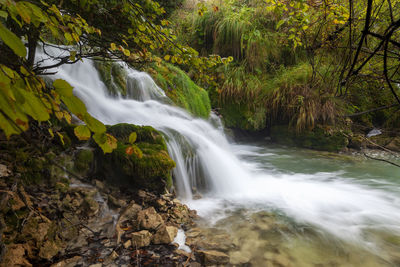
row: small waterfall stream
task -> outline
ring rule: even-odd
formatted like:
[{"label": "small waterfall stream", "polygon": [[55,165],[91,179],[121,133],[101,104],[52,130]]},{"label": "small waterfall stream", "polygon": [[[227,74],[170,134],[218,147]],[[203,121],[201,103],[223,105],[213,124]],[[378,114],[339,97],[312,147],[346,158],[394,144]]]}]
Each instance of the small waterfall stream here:
[{"label": "small waterfall stream", "polygon": [[[257,157],[268,157],[253,147],[230,144],[224,134],[220,123],[216,117],[212,115],[209,121],[193,117],[185,111],[172,105],[163,92],[154,82],[148,74],[136,71],[125,67],[128,74],[128,91],[130,96],[137,99],[129,99],[121,97],[111,97],[91,61],[86,60],[72,65],[65,65],[59,68],[56,77],[67,80],[74,88],[74,93],[84,101],[90,114],[106,124],[129,123],[140,125],[150,125],[162,132],[166,138],[170,155],[175,161],[177,166],[174,171],[175,184],[180,198],[193,207],[199,210],[200,214],[212,217],[215,210],[235,207],[265,209],[276,209],[298,222],[311,225],[341,239],[367,247],[375,246],[365,239],[365,231],[383,231],[395,236],[400,237],[400,193],[380,187],[370,186],[374,182],[363,183],[356,179],[344,178],[339,170],[334,172],[317,172],[310,174],[269,170],[257,167],[252,160],[237,157],[243,155],[251,155]],[[201,191],[204,197],[200,200],[192,200],[194,187]],[[389,182],[390,186],[398,186]]]}]

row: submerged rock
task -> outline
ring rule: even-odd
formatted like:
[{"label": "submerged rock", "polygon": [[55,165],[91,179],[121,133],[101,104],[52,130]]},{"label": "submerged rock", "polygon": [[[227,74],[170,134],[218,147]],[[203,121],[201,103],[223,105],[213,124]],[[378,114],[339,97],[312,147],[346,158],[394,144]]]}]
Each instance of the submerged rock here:
[{"label": "submerged rock", "polygon": [[229,263],[229,259],[230,259],[228,255],[222,252],[214,250],[207,250],[209,251],[203,250],[199,250],[198,253],[201,259],[202,263],[203,264],[207,266],[214,265],[224,265]]}]

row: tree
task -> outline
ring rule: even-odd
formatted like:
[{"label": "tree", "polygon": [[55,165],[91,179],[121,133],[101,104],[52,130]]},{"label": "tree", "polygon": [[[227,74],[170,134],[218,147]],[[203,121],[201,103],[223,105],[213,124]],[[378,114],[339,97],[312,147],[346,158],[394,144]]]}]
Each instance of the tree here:
[{"label": "tree", "polygon": [[[178,44],[168,21],[162,18],[165,11],[158,3],[151,0],[100,0],[84,1],[74,0],[58,1],[52,0],[46,1],[38,0],[26,1],[0,0],[0,71],[0,128],[8,137],[13,134],[18,134],[28,129],[30,120],[41,122],[49,120],[51,116],[71,124],[71,112],[86,124],[75,128],[75,135],[83,141],[92,137],[105,152],[111,152],[116,146],[116,138],[106,133],[106,127],[87,112],[84,103],[72,94],[73,88],[64,80],[55,80],[52,88],[46,87],[41,75],[49,75],[54,72],[55,68],[63,64],[72,64],[84,58],[99,58],[103,60],[122,60],[133,66],[138,66],[147,62],[160,62],[164,59],[179,64],[185,64],[197,69],[200,77],[209,67],[228,61],[217,56],[199,58],[196,50]],[[44,66],[41,61],[35,63],[35,52],[38,45],[42,46],[45,53],[57,63],[50,66]],[[63,55],[51,55],[45,51],[49,45],[64,50]],[[67,109],[63,109],[61,103],[64,103]]]}]

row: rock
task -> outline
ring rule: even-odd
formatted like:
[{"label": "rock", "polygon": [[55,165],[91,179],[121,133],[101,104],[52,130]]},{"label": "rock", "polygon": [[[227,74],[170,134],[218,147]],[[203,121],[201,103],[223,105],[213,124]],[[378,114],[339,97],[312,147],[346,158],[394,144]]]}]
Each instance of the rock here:
[{"label": "rock", "polygon": [[220,251],[210,250],[207,251],[203,250],[198,251],[198,252],[201,259],[202,263],[203,264],[207,266],[214,265],[224,265],[228,264],[230,259],[228,255]]},{"label": "rock", "polygon": [[157,213],[153,207],[143,210],[139,211],[137,218],[139,229],[156,230],[161,226],[164,222],[161,216]]},{"label": "rock", "polygon": [[3,260],[1,264],[3,264],[1,266],[28,266],[32,266],[29,262],[25,257],[25,249],[23,244],[14,244],[8,246]]},{"label": "rock", "polygon": [[89,267],[101,267],[104,265],[102,263],[99,263],[95,264],[89,265]]},{"label": "rock", "polygon": [[396,137],[392,139],[386,146],[386,148],[394,151],[400,152],[400,137]]},{"label": "rock", "polygon": [[142,247],[149,246],[151,241],[151,236],[152,236],[150,232],[146,230],[143,230],[138,232],[132,233],[132,239],[131,243],[133,247],[134,248],[138,248]]},{"label": "rock", "polygon": [[75,257],[61,261],[50,266],[51,267],[72,267],[77,266],[77,262],[81,260],[83,258],[80,256],[75,256]]},{"label": "rock", "polygon": [[10,192],[11,196],[10,200],[11,208],[13,211],[19,210],[26,206],[22,199],[18,196],[17,192]]},{"label": "rock", "polygon": [[105,188],[105,187],[104,183],[99,180],[95,179],[94,182],[95,187],[99,188],[100,190],[104,190]]},{"label": "rock", "polygon": [[125,207],[127,205],[126,201],[122,200],[123,199],[118,199],[112,196],[113,195],[108,195],[108,203],[112,205],[110,206],[118,207],[116,208]]},{"label": "rock", "polygon": [[84,200],[83,205],[88,216],[92,216],[96,215],[99,211],[100,207],[99,203],[92,197],[91,196],[87,196]]},{"label": "rock", "polygon": [[162,226],[161,228],[157,230],[156,234],[154,235],[152,240],[153,244],[168,244],[172,243],[176,236],[178,231],[178,228],[173,226]]},{"label": "rock", "polygon": [[119,222],[123,222],[127,220],[131,220],[130,221],[138,219],[137,218],[138,214],[142,209],[142,208],[140,205],[136,204],[133,202],[131,202],[121,213],[121,215],[119,219]]},{"label": "rock", "polygon": [[34,217],[29,220],[27,220],[27,222],[24,226],[21,232],[22,236],[28,240],[30,236],[36,243],[38,243],[42,242],[45,238],[52,224],[50,220],[43,216],[41,217],[37,216],[39,217]]},{"label": "rock", "polygon": [[0,177],[9,177],[11,174],[11,172],[6,165],[0,164]]},{"label": "rock", "polygon": [[130,240],[126,241],[123,245],[125,249],[127,249],[132,246],[132,242],[133,241]]},{"label": "rock", "polygon": [[235,251],[229,254],[230,258],[230,259],[229,263],[233,265],[238,265],[245,264],[249,262],[251,258],[251,254],[249,252]]},{"label": "rock", "polygon": [[88,149],[81,149],[76,152],[74,163],[74,167],[77,172],[81,174],[86,175],[90,172],[94,158],[94,154],[92,150]]},{"label": "rock", "polygon": [[62,250],[63,249],[59,246],[58,246],[56,242],[47,240],[40,249],[39,253],[39,257],[44,258],[42,259],[50,260]]},{"label": "rock", "polygon": [[[98,177],[103,178],[112,183],[121,186],[129,186],[130,189],[141,189],[145,188],[152,192],[156,192],[160,194],[164,192],[165,187],[172,183],[171,171],[176,165],[169,155],[165,142],[161,134],[156,130],[149,126],[137,126],[123,123],[108,127],[107,132],[118,139],[117,146],[111,153],[105,154],[100,151],[95,155],[95,163],[96,169],[94,174]],[[126,149],[132,145],[129,142],[129,137],[132,132],[136,132],[137,138],[135,144],[141,151],[138,157],[136,152],[131,155],[126,155]]]}]

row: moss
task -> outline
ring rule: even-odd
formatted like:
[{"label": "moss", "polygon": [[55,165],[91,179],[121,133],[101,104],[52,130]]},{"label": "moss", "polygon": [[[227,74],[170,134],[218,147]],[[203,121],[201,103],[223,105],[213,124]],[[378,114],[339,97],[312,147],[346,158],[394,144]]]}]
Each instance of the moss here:
[{"label": "moss", "polygon": [[264,108],[260,108],[252,109],[245,105],[231,104],[226,103],[222,108],[220,112],[223,118],[224,123],[226,127],[239,128],[244,130],[255,131],[265,128],[266,124],[266,113]]},{"label": "moss", "polygon": [[108,90],[111,95],[116,96],[120,94],[124,96],[126,95],[126,73],[122,66],[114,62],[100,61],[95,61],[94,64],[99,74],[101,79],[106,86]]},{"label": "moss", "polygon": [[89,149],[83,149],[76,152],[74,163],[74,169],[80,173],[82,173],[87,174],[90,170],[94,157],[93,151]]},{"label": "moss", "polygon": [[[118,139],[117,148],[110,154],[104,155],[99,149],[96,153],[96,176],[102,177],[112,183],[116,183],[134,189],[145,189],[156,192],[162,193],[165,187],[170,187],[172,182],[171,177],[171,170],[175,167],[175,163],[168,154],[166,144],[160,133],[153,128],[148,126],[137,126],[129,124],[119,124],[108,127],[108,132],[112,134]],[[137,132],[137,138],[135,145],[140,148],[143,153],[141,158],[134,153],[131,155],[126,154],[126,150],[130,145],[128,141],[129,135],[133,132]]]},{"label": "moss", "polygon": [[195,84],[184,71],[170,64],[165,64],[160,66],[152,65],[153,71],[149,71],[155,81],[165,92],[170,99],[177,105],[185,109],[194,115],[199,117],[208,118],[211,110],[211,106],[207,91]]},{"label": "moss", "polygon": [[315,127],[312,131],[308,131],[301,133],[297,133],[293,130],[289,129],[286,125],[281,125],[279,126],[273,126],[271,129],[271,139],[275,142],[282,144],[291,146],[294,145],[307,148],[326,151],[340,151],[348,145],[348,138],[339,131],[329,131],[329,129],[324,129],[320,127]]}]

